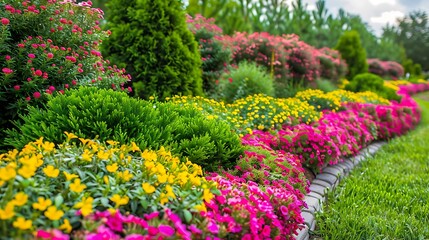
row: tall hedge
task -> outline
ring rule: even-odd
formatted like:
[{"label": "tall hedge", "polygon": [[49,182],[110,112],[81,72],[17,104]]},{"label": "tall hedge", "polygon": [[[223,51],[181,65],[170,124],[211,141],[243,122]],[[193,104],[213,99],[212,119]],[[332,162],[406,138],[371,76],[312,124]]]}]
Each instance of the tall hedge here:
[{"label": "tall hedge", "polygon": [[353,79],[357,74],[364,73],[368,72],[368,64],[366,58],[366,52],[361,43],[360,36],[357,31],[346,31],[340,38],[335,48],[337,50],[340,52],[342,57],[346,62],[348,66],[349,70],[346,76],[349,79]]},{"label": "tall hedge", "polygon": [[201,64],[201,59],[198,49],[198,45],[193,35],[187,28],[185,14],[181,2],[176,0],[111,0],[106,4],[107,18],[106,28],[111,30],[111,36],[102,45],[102,51],[113,63],[126,68],[133,78],[132,83],[137,96],[144,98],[155,95],[162,98],[176,94],[187,95],[202,95]]}]

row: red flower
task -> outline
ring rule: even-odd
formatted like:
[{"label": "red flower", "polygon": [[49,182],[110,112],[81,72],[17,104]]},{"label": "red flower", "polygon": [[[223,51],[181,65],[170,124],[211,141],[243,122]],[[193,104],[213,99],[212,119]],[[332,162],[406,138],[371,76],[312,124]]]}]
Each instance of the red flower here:
[{"label": "red flower", "polygon": [[4,25],[8,25],[10,22],[10,20],[6,18],[2,18],[1,21],[2,24]]},{"label": "red flower", "polygon": [[33,73],[37,76],[42,76],[43,72],[41,70],[37,70]]},{"label": "red flower", "polygon": [[18,91],[20,90],[20,86],[19,85],[15,85],[14,88],[17,92]]},{"label": "red flower", "polygon": [[230,78],[228,79],[231,84],[233,81],[233,80],[234,79]]},{"label": "red flower", "polygon": [[8,75],[14,72],[12,71],[14,70],[7,68],[3,68],[2,70],[4,74]]},{"label": "red flower", "polygon": [[54,56],[54,54],[52,53],[48,53],[47,56],[48,59],[52,59]]},{"label": "red flower", "polygon": [[77,81],[76,80],[72,80],[72,85],[77,85]]},{"label": "red flower", "polygon": [[41,93],[39,92],[34,92],[33,95],[33,97],[37,99],[41,97]]}]

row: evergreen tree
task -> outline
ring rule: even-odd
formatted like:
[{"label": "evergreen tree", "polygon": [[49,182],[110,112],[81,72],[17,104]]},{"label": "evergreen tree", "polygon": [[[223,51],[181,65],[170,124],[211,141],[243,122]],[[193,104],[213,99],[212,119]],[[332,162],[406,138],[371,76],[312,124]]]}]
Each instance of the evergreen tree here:
[{"label": "evergreen tree", "polygon": [[366,57],[366,51],[362,46],[359,34],[357,31],[346,31],[340,38],[337,44],[335,49],[339,51],[342,57],[347,63],[349,71],[346,76],[349,79],[351,79],[358,74],[368,72],[368,65]]},{"label": "evergreen tree", "polygon": [[102,47],[104,53],[113,63],[126,68],[131,75],[134,89],[137,96],[144,98],[155,95],[162,98],[177,94],[186,95],[202,95],[201,60],[198,49],[198,45],[193,35],[187,28],[184,11],[180,1],[176,0],[112,0],[107,3],[107,22],[106,26],[112,33],[109,39],[103,42]]}]

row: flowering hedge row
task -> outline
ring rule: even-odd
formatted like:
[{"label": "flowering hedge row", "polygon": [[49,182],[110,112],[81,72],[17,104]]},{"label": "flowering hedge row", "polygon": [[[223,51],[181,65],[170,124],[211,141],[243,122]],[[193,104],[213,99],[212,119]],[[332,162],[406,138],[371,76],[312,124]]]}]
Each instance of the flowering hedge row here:
[{"label": "flowering hedge row", "polygon": [[378,75],[387,79],[393,79],[395,80],[400,78],[403,77],[404,73],[404,69],[401,64],[398,63],[393,61],[383,61],[379,59],[368,59],[367,61],[369,66],[368,71],[369,72]]}]

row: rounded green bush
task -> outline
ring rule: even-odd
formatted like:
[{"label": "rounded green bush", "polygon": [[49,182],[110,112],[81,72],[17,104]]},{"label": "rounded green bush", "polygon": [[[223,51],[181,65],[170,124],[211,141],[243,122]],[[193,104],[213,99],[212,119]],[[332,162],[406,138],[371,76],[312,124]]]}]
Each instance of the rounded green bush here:
[{"label": "rounded green bush", "polygon": [[197,109],[181,107],[172,103],[164,103],[147,101],[130,98],[124,93],[88,87],[83,87],[76,90],[67,91],[64,95],[55,96],[49,100],[45,109],[30,107],[28,115],[21,116],[22,122],[15,122],[16,129],[6,131],[5,145],[20,149],[27,143],[43,136],[45,140],[59,144],[65,141],[65,131],[74,133],[84,138],[96,138],[102,141],[113,140],[122,143],[134,142],[142,149],[148,148],[156,150],[163,146],[169,146],[173,153],[187,158],[194,163],[201,165],[205,170],[212,171],[222,166],[226,168],[233,167],[236,161],[243,152],[239,136],[232,132],[227,122],[206,119]]},{"label": "rounded green bush", "polygon": [[353,30],[354,31],[348,31],[343,34],[336,45],[335,49],[339,51],[342,57],[346,62],[348,66],[348,72],[346,76],[348,79],[352,79],[355,76],[359,74],[368,72],[368,65],[366,57],[366,52],[363,46],[362,47],[360,36],[358,32]]},{"label": "rounded green bush", "polygon": [[388,88],[384,86],[384,80],[380,76],[373,74],[369,73],[357,74],[345,87],[345,90],[356,92],[360,92],[371,91],[377,93],[381,97],[385,98],[389,100],[394,100],[398,101],[401,99],[399,95],[396,94],[395,90]]},{"label": "rounded green bush", "polygon": [[229,102],[255,94],[264,94],[269,96],[273,96],[274,94],[273,80],[261,66],[258,66],[254,63],[244,62],[238,63],[238,68],[232,70],[228,73],[223,74],[219,84],[219,88],[222,96],[225,101]]}]

